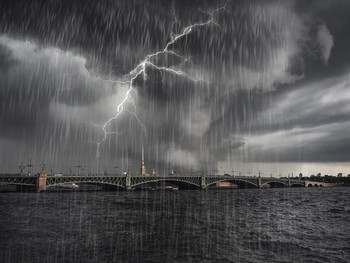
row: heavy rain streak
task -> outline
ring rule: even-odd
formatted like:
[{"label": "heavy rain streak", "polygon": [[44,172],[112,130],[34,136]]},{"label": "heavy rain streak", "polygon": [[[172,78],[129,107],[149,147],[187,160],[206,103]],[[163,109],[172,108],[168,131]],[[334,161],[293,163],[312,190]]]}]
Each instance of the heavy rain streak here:
[{"label": "heavy rain streak", "polygon": [[[6,262],[345,262],[349,256],[350,228],[344,223],[349,215],[350,195],[346,186],[350,184],[350,51],[349,20],[350,2],[346,0],[307,1],[293,0],[161,1],[27,0],[1,0],[0,5],[0,231],[0,257]],[[324,186],[320,188],[290,188],[293,186]]]}]

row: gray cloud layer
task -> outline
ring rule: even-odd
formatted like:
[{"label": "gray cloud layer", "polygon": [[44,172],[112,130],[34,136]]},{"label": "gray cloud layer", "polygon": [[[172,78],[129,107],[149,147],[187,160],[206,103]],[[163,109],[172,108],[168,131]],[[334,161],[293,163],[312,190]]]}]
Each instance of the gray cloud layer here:
[{"label": "gray cloud layer", "polygon": [[[208,170],[218,167],[218,163],[249,162],[348,162],[349,153],[348,140],[349,113],[348,100],[349,79],[345,69],[350,65],[338,55],[342,52],[349,56],[345,46],[350,40],[343,35],[349,25],[344,22],[335,30],[325,6],[314,2],[304,5],[300,2],[270,1],[258,2],[236,1],[228,4],[227,9],[215,15],[215,24],[195,30],[172,46],[172,50],[191,58],[193,63],[185,63],[171,55],[157,57],[156,64],[182,70],[196,81],[164,71],[147,68],[147,78],[137,77],[132,93],[137,109],[137,118],[130,100],[126,105],[126,109],[108,129],[111,133],[101,146],[100,167],[118,165],[125,169],[130,162],[137,167],[141,143],[146,145],[147,166],[165,172],[168,168]],[[90,2],[82,8],[64,1],[54,1],[51,6],[41,2],[43,10],[38,17],[39,0],[23,21],[19,19],[24,9],[14,10],[12,5],[5,2],[0,5],[7,19],[2,18],[0,45],[1,124],[0,139],[2,163],[10,169],[19,161],[33,159],[38,162],[44,159],[55,169],[62,166],[80,162],[87,166],[96,167],[96,143],[104,136],[98,126],[114,115],[118,104],[123,100],[128,86],[116,83],[149,53],[162,49],[170,37],[172,21],[171,3],[162,2],[142,3],[136,2],[100,3]],[[221,5],[200,2],[189,5],[175,1],[178,22],[173,26],[176,33],[191,22],[205,21],[209,16],[197,9],[210,10]],[[347,2],[337,1],[327,7],[337,5],[349,10]],[[18,1],[18,6],[27,6],[26,1]],[[143,132],[139,120],[144,124],[147,132]]]}]

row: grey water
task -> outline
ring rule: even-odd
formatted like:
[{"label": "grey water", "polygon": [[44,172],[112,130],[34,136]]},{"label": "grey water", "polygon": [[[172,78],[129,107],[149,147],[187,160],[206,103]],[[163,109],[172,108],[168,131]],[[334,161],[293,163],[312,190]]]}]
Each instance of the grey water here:
[{"label": "grey water", "polygon": [[0,193],[0,262],[168,262],[350,262],[350,188],[340,187],[338,188],[311,188],[209,190],[205,191],[195,190],[177,191],[91,192]]}]

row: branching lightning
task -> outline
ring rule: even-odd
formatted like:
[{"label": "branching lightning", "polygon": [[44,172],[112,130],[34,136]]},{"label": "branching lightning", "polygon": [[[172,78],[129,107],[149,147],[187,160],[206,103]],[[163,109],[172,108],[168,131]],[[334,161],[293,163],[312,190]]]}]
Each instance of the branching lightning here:
[{"label": "branching lightning", "polygon": [[[180,33],[174,33],[174,26],[179,23],[176,13],[174,1],[171,6],[173,13],[172,31],[170,34],[170,41],[166,43],[164,49],[148,55],[127,74],[120,81],[112,80],[107,80],[100,78],[93,78],[95,79],[123,85],[128,85],[128,88],[123,99],[117,106],[115,115],[109,118],[104,124],[100,125],[93,124],[93,126],[101,128],[103,132],[103,136],[97,143],[97,154],[96,152],[97,159],[100,155],[100,145],[106,140],[108,135],[113,134],[120,134],[117,132],[112,132],[107,129],[113,121],[117,120],[124,111],[128,112],[133,115],[140,125],[146,134],[146,128],[137,115],[137,110],[134,99],[131,94],[133,87],[133,83],[141,74],[144,79],[147,79],[146,70],[147,67],[166,72],[183,77],[195,82],[204,80],[193,78],[183,71],[175,68],[173,66],[169,67],[156,65],[153,61],[156,57],[166,54],[174,56],[181,60],[180,66],[187,62],[192,63],[191,59],[184,56],[172,50],[168,49],[178,41],[191,33],[196,28],[204,27],[210,24],[213,24],[217,26],[221,29],[220,25],[214,21],[214,14],[222,10],[229,12],[226,8],[227,2],[222,6],[209,12],[199,10],[210,17],[204,22],[199,22],[189,25],[182,29]],[[127,102],[130,102],[133,109],[132,111],[126,108],[125,106]]]}]

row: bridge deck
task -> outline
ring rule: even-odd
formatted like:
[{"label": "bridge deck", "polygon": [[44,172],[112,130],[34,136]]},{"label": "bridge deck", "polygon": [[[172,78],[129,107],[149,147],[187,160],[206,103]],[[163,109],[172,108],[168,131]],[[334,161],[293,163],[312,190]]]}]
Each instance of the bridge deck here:
[{"label": "bridge deck", "polygon": [[[229,181],[243,187],[261,187],[265,184],[276,184],[280,186],[289,187],[293,185],[307,186],[305,182],[300,180],[284,178],[264,177],[240,176],[216,175],[134,175],[130,174],[124,175],[119,174],[111,175],[99,175],[95,174],[87,175],[47,175],[44,173],[36,176],[14,175],[0,175],[0,184],[21,185],[37,187],[38,191],[51,187],[58,186],[67,183],[73,183],[77,184],[82,183],[86,183],[111,185],[121,187],[126,189],[130,189],[140,185],[154,182],[169,181],[187,184],[204,189],[209,186],[220,182]],[[317,183],[321,185],[321,182],[313,182]]]}]

